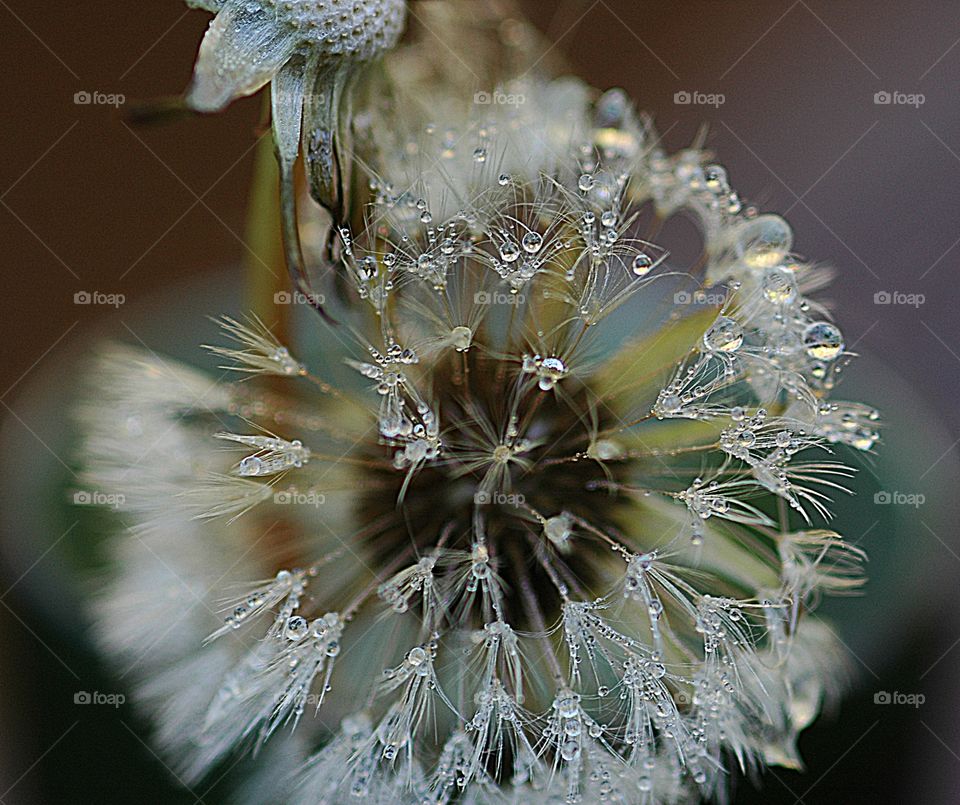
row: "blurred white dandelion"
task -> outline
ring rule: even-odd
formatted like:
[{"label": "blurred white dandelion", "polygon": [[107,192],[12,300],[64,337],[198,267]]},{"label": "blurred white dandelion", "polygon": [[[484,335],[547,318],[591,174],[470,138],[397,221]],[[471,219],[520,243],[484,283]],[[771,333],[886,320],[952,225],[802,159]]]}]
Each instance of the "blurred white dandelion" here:
[{"label": "blurred white dandelion", "polygon": [[[218,384],[195,370],[121,347],[105,350],[96,375],[98,395],[84,410],[86,477],[97,488],[123,492],[129,533],[112,544],[114,572],[95,605],[97,632],[109,653],[132,669],[135,699],[155,723],[154,742],[188,783],[201,778],[229,756],[287,742],[248,786],[248,801],[314,803],[575,802],[672,803],[722,797],[732,768],[751,773],[766,764],[800,766],[795,739],[841,688],[846,662],[830,629],[806,615],[821,595],[858,587],[860,552],[820,525],[849,471],[841,450],[870,450],[877,439],[877,414],[867,406],[830,399],[847,356],[841,332],[809,294],[822,285],[824,271],[797,260],[787,222],[744,204],[700,146],[668,156],[651,125],[618,89],[598,95],[578,81],[522,69],[529,29],[505,28],[474,4],[422,5],[423,26],[387,58],[350,117],[352,192],[326,184],[330,226],[314,228],[288,207],[287,235],[298,260],[335,258],[345,300],[321,336],[324,356],[342,356],[342,369],[320,378],[257,319],[223,321],[229,342],[212,350],[251,383]],[[375,36],[338,51],[316,32],[327,20],[324,3],[227,2],[197,4],[219,14],[201,54],[193,103],[214,108],[286,71],[356,52],[367,59],[396,40],[404,9],[395,2],[356,3],[353,12],[378,21]],[[703,259],[689,273],[719,304],[694,304],[643,227],[680,211],[694,214],[703,234]],[[288,128],[275,134],[289,196],[301,133]],[[456,64],[422,37],[475,37],[476,51]],[[475,94],[494,63],[514,70]]]}]

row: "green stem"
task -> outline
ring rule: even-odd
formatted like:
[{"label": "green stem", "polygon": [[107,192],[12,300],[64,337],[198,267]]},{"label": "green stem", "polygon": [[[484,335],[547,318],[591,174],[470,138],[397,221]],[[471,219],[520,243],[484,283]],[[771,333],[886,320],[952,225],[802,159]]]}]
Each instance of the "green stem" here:
[{"label": "green stem", "polygon": [[[292,305],[275,304],[275,295],[280,292],[289,292],[290,287],[282,243],[279,190],[279,169],[274,151],[273,138],[268,134],[261,138],[256,148],[254,171],[245,225],[247,253],[244,262],[244,271],[246,280],[245,301],[247,309],[262,320],[283,344],[288,342]],[[269,114],[270,100],[268,92],[265,99],[265,115]]]}]

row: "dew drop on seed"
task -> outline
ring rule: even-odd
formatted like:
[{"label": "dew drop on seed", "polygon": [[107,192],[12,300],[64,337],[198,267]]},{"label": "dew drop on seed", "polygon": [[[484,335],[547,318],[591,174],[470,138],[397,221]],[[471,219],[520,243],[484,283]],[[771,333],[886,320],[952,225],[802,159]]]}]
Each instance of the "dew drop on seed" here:
[{"label": "dew drop on seed", "polygon": [[530,254],[534,254],[538,252],[542,246],[543,240],[542,236],[536,232],[528,232],[523,238],[521,242],[524,251]]},{"label": "dew drop on seed", "polygon": [[711,352],[734,352],[743,344],[744,334],[741,325],[730,317],[720,316],[703,336],[703,342],[706,349]]},{"label": "dew drop on seed", "polygon": [[306,619],[300,616],[293,616],[287,619],[284,629],[284,634],[290,641],[298,641],[305,637],[309,629],[309,625]]},{"label": "dew drop on seed", "polygon": [[778,305],[788,305],[796,299],[797,293],[797,287],[792,273],[782,267],[771,267],[765,271],[762,284],[763,293],[765,298],[772,303]]},{"label": "dew drop on seed", "polygon": [[778,215],[765,214],[744,222],[737,233],[736,242],[736,253],[749,266],[755,268],[763,268],[775,266],[782,262],[791,249],[793,241],[793,233],[788,223]]},{"label": "dew drop on seed", "polygon": [[517,260],[520,255],[520,249],[518,245],[511,240],[507,240],[501,245],[499,250],[501,259],[507,263],[511,263]]},{"label": "dew drop on seed", "polygon": [[564,761],[569,762],[576,760],[580,753],[580,746],[578,741],[570,739],[566,741],[562,744],[560,754]]},{"label": "dew drop on seed", "polygon": [[546,519],[543,525],[543,530],[546,537],[553,543],[558,546],[564,545],[570,537],[572,528],[572,520],[568,514],[564,513]]},{"label": "dew drop on seed", "polygon": [[261,459],[255,456],[248,456],[241,460],[238,470],[238,474],[242,476],[255,476],[260,474],[263,463]]},{"label": "dew drop on seed", "polygon": [[632,271],[637,276],[642,277],[649,273],[653,265],[653,261],[651,257],[643,252],[635,256],[632,262]]},{"label": "dew drop on seed", "polygon": [[462,325],[452,328],[450,335],[451,343],[458,352],[464,352],[470,348],[472,341],[473,334],[470,328]]},{"label": "dew drop on seed", "polygon": [[814,322],[805,329],[802,338],[805,350],[809,356],[818,360],[831,360],[835,358],[842,352],[844,345],[842,334],[839,328],[828,322]]}]

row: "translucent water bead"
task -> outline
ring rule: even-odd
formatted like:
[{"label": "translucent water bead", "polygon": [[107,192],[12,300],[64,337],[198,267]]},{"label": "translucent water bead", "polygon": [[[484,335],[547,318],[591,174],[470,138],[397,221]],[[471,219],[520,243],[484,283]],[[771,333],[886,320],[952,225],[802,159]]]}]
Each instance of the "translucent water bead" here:
[{"label": "translucent water bead", "polygon": [[631,108],[630,98],[624,90],[619,88],[614,88],[605,92],[598,100],[595,107],[595,124],[597,128],[615,128],[623,125]]},{"label": "translucent water bead", "polygon": [[711,352],[734,352],[742,345],[744,338],[743,328],[740,324],[731,318],[722,315],[711,326],[703,336],[704,347]]},{"label": "translucent water bead", "polygon": [[773,214],[765,214],[741,223],[736,232],[735,249],[736,255],[748,266],[754,268],[766,268],[778,265],[786,258],[793,245],[793,233],[788,223],[780,216]]},{"label": "translucent water bead", "polygon": [[291,642],[297,642],[307,636],[309,632],[309,623],[304,617],[294,615],[287,619],[284,628],[284,634]]},{"label": "translucent water bead", "polygon": [[811,357],[820,360],[831,360],[835,358],[843,351],[844,341],[840,329],[830,322],[815,322],[810,324],[804,329],[802,339],[806,353]]},{"label": "translucent water bead", "polygon": [[472,344],[473,332],[469,327],[461,325],[451,329],[449,339],[451,344],[457,352],[464,352],[468,350]]},{"label": "translucent water bead", "polygon": [[538,232],[529,232],[522,237],[521,245],[524,251],[529,254],[536,254],[541,248],[543,244],[543,238]]},{"label": "translucent water bead", "polygon": [[762,283],[762,291],[765,298],[774,305],[790,305],[797,299],[797,287],[793,272],[777,265],[765,270]]},{"label": "translucent water bead", "polygon": [[522,364],[522,371],[527,374],[534,374],[539,378],[538,387],[545,392],[554,388],[556,384],[568,374],[569,370],[563,360],[557,357],[549,357],[543,358],[538,355],[525,355]]},{"label": "translucent water bead", "polygon": [[506,263],[511,263],[516,261],[520,256],[520,248],[517,243],[511,240],[506,240],[500,247],[499,251],[501,259]]},{"label": "translucent water bead", "polygon": [[569,514],[565,512],[549,518],[544,521],[543,526],[544,535],[555,545],[560,548],[566,548],[572,532],[573,521]]},{"label": "translucent water bead", "polygon": [[639,253],[632,259],[632,271],[637,276],[642,277],[649,273],[653,266],[654,262],[650,256],[644,253]]}]

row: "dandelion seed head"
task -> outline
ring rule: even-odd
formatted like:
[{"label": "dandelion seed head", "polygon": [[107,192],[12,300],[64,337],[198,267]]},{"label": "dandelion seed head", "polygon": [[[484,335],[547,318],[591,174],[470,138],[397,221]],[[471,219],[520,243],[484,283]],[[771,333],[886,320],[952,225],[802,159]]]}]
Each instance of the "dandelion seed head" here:
[{"label": "dandelion seed head", "polygon": [[[116,576],[98,604],[98,630],[114,655],[152,657],[136,672],[142,701],[157,714],[164,750],[191,781],[232,754],[271,746],[295,730],[297,772],[276,783],[279,800],[309,802],[680,802],[721,796],[730,769],[797,764],[796,737],[836,693],[843,662],[832,635],[805,614],[823,594],[855,590],[861,553],[821,526],[850,472],[843,455],[872,448],[878,438],[876,411],[860,403],[830,401],[845,357],[842,333],[810,295],[819,288],[818,268],[796,261],[788,222],[743,204],[724,169],[698,147],[667,155],[654,129],[619,89],[596,95],[578,81],[533,75],[496,90],[525,96],[525,103],[486,103],[457,95],[455,77],[444,77],[430,111],[376,99],[355,122],[362,193],[319,244],[304,230],[305,252],[335,254],[346,296],[341,323],[321,332],[327,366],[322,377],[258,321],[223,320],[227,344],[210,350],[250,381],[211,385],[199,372],[120,349],[107,352],[99,370],[109,393],[82,412],[88,434],[87,479],[130,495],[133,533],[116,551]],[[645,224],[681,211],[692,213],[703,231],[703,266],[686,273],[717,303],[695,303]],[[141,603],[173,587],[158,581],[154,556],[196,591],[198,610],[155,650],[142,636],[168,622],[176,601]],[[430,62],[415,43],[387,59],[383,80],[398,92],[421,87]],[[276,4],[270,24],[307,20],[322,3]],[[172,707],[157,705],[179,687],[188,688]],[[358,4],[388,14],[393,4]],[[119,623],[135,611],[138,629]]]}]

